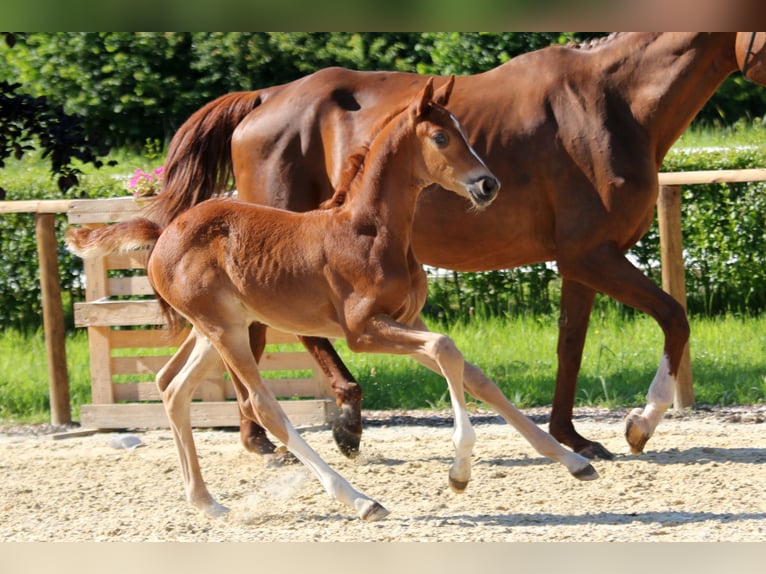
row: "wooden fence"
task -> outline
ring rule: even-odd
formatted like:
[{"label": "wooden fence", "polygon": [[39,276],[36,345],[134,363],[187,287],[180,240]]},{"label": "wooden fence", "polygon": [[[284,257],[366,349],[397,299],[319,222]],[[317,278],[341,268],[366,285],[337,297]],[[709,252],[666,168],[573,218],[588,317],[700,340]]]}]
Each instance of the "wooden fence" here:
[{"label": "wooden fence", "polygon": [[[52,424],[62,424],[71,423],[71,412],[69,400],[69,386],[66,363],[64,321],[57,262],[57,242],[54,223],[56,213],[76,213],[82,210],[86,202],[103,201],[109,200],[32,200],[0,202],[0,213],[34,213],[39,259],[42,296],[44,329],[47,352]],[[683,247],[681,228],[681,185],[712,183],[722,183],[766,181],[766,169],[745,169],[667,173],[659,173],[660,192],[657,205],[661,252],[662,288],[686,307],[685,277],[682,253]],[[691,405],[694,399],[692,374],[689,351],[687,346],[674,398],[674,409],[681,409]]]}]

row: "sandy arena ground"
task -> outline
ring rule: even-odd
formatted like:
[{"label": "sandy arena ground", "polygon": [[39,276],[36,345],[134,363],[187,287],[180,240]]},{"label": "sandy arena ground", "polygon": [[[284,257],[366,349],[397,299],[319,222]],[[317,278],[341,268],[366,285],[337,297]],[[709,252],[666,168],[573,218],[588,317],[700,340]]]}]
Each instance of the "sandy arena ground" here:
[{"label": "sandy arena ground", "polygon": [[[269,466],[240,447],[238,434],[229,430],[195,430],[204,478],[214,496],[232,510],[225,518],[211,519],[194,510],[185,502],[178,459],[169,430],[132,431],[145,445],[133,450],[116,449],[109,443],[121,433],[98,433],[81,437],[53,438],[59,429],[44,427],[7,427],[0,430],[0,541],[460,541],[483,542],[561,541],[766,541],[766,423],[766,405],[689,412],[667,416],[641,456],[631,455],[622,436],[624,411],[577,410],[575,423],[582,434],[600,441],[618,457],[614,461],[595,461],[601,479],[583,483],[571,477],[563,466],[540,457],[514,430],[492,414],[478,412],[472,417],[477,433],[472,482],[462,496],[450,492],[446,474],[452,458],[451,420],[446,413],[400,412],[368,412],[360,459],[349,461],[337,451],[328,428],[307,428],[300,431],[323,458],[353,484],[392,511],[384,521],[363,523],[352,510],[333,501],[301,464]],[[525,411],[547,430],[546,409]]]}]

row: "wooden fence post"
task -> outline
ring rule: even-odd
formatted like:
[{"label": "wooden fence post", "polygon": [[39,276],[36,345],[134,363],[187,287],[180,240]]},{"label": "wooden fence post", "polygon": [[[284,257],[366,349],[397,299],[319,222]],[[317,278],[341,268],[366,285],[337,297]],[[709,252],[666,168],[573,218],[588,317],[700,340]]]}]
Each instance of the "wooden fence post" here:
[{"label": "wooden fence post", "polygon": [[48,364],[51,416],[51,424],[71,424],[71,414],[65,343],[65,330],[58,269],[57,242],[55,231],[55,213],[38,213],[35,217],[37,244],[39,262],[43,312],[43,318]]},{"label": "wooden fence post", "polygon": [[[683,259],[683,248],[681,226],[681,187],[677,185],[661,185],[657,205],[658,220],[662,266],[662,288],[673,297],[686,309],[685,269]],[[692,405],[694,401],[693,381],[689,348],[688,342],[684,351],[679,369],[676,387],[674,391],[674,409],[678,411]]]}]

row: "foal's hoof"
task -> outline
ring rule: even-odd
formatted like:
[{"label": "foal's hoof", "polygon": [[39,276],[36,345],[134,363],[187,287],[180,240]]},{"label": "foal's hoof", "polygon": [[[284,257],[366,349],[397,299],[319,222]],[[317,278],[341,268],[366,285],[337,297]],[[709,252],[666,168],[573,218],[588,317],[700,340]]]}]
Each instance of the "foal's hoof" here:
[{"label": "foal's hoof", "polygon": [[625,425],[626,423],[625,437],[631,449],[631,453],[637,455],[643,453],[646,444],[651,436],[651,433],[647,430],[645,421],[643,417],[643,411],[637,408],[632,410],[626,418]]},{"label": "foal's hoof", "polygon": [[224,516],[229,513],[230,509],[216,501],[211,502],[203,505],[199,505],[195,504],[203,513],[212,518],[218,518]]},{"label": "foal's hoof", "polygon": [[576,478],[583,481],[589,481],[594,480],[599,478],[599,475],[595,468],[589,464],[581,469],[570,473]]},{"label": "foal's hoof", "polygon": [[359,454],[360,450],[361,434],[353,433],[339,423],[333,426],[333,437],[337,446],[343,455],[350,459],[355,459]]},{"label": "foal's hoof", "polygon": [[463,481],[453,478],[450,474],[449,479],[449,485],[452,491],[457,494],[462,494],[466,489],[468,485],[468,481]]},{"label": "foal's hoof", "polygon": [[389,511],[377,502],[375,501],[370,501],[369,505],[368,505],[360,511],[360,516],[363,521],[370,522],[381,520],[389,515]]}]

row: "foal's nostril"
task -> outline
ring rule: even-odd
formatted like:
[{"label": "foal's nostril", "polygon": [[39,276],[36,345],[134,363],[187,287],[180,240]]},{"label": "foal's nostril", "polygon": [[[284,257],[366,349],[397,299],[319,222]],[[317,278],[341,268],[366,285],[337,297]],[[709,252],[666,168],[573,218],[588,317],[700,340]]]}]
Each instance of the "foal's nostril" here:
[{"label": "foal's nostril", "polygon": [[479,184],[482,194],[486,197],[490,197],[495,194],[498,190],[500,186],[499,182],[496,178],[492,177],[485,177],[480,180]]}]

